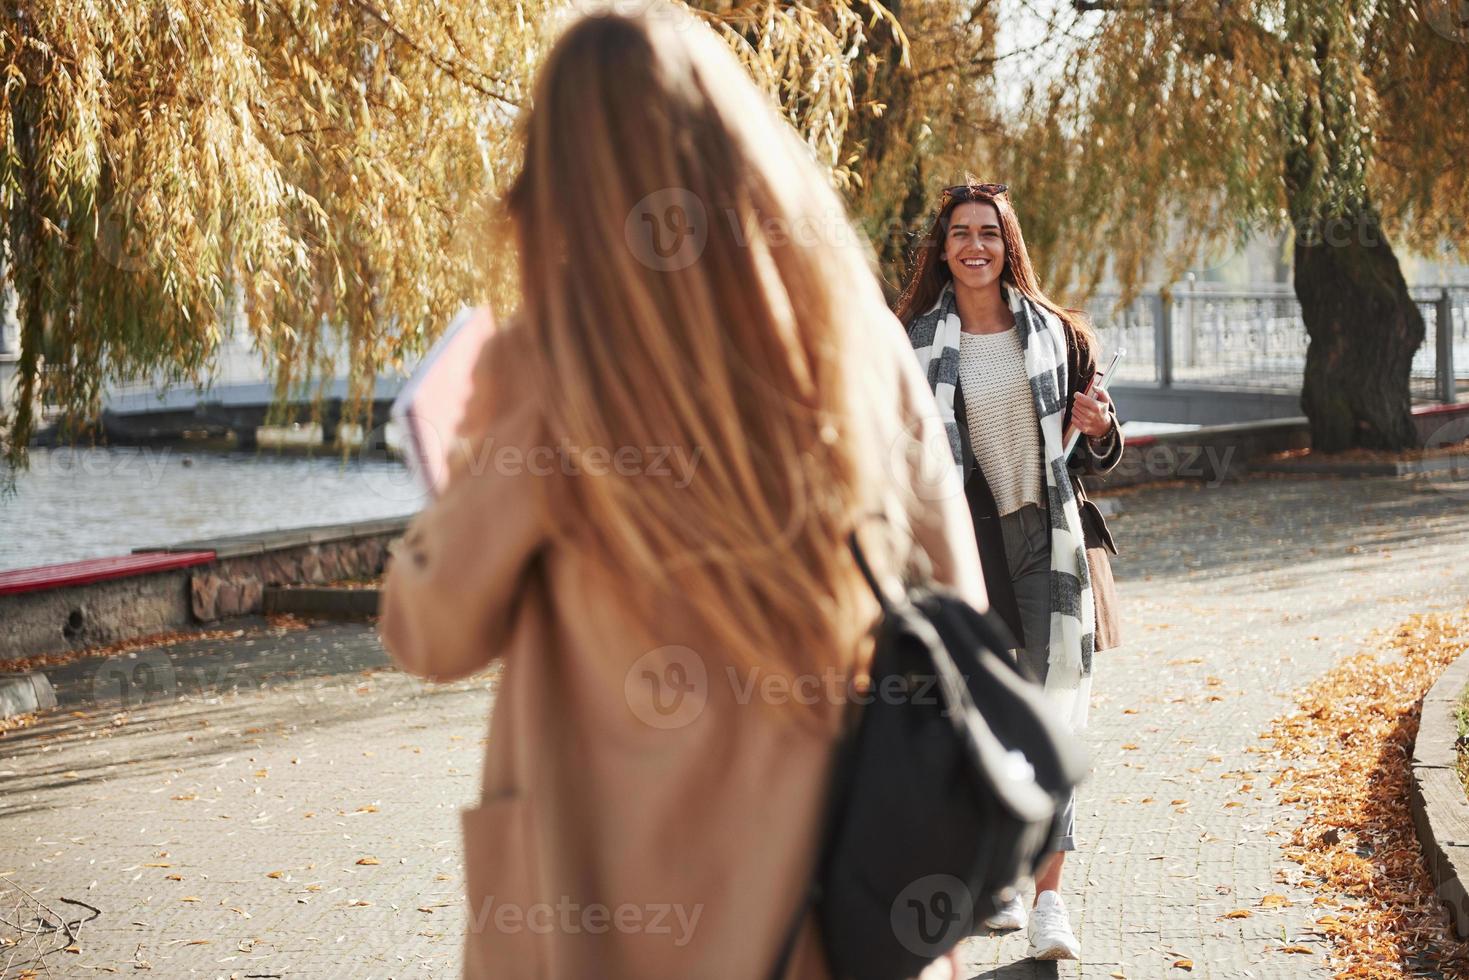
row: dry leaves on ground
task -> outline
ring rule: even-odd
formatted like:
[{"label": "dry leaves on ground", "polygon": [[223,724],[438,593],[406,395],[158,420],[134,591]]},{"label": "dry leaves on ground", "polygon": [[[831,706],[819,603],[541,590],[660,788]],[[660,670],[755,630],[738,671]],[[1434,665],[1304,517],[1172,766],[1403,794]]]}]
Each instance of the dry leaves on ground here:
[{"label": "dry leaves on ground", "polygon": [[1307,885],[1331,896],[1346,896],[1348,902],[1331,918],[1332,962],[1339,978],[1399,978],[1413,962],[1426,957],[1447,975],[1469,976],[1469,944],[1455,939],[1424,864],[1409,810],[1410,760],[1424,696],[1443,670],[1469,648],[1469,611],[1451,615],[1416,616],[1398,628],[1383,651],[1369,650],[1344,660],[1300,695],[1298,711],[1277,721],[1264,737],[1273,740],[1287,766],[1279,778],[1282,798],[1309,813],[1286,847],[1286,856],[1306,869]]}]

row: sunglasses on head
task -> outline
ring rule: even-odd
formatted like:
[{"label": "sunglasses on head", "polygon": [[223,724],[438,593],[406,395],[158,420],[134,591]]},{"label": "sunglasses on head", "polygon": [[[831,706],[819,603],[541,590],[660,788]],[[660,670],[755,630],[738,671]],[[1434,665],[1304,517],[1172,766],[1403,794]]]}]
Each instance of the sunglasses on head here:
[{"label": "sunglasses on head", "polygon": [[1009,187],[1003,183],[978,183],[976,184],[961,184],[945,188],[943,194],[947,197],[968,197],[975,193],[993,197],[1006,193]]}]

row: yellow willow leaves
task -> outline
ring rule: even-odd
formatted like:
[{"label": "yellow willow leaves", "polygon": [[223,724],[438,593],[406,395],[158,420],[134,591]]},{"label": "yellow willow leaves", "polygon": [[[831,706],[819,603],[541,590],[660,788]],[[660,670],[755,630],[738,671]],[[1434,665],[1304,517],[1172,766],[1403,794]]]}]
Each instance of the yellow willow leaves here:
[{"label": "yellow willow leaves", "polygon": [[[1332,940],[1332,960],[1338,976],[1393,978],[1422,956],[1445,975],[1459,976],[1469,972],[1469,945],[1454,936],[1423,861],[1410,814],[1408,765],[1422,698],[1449,662],[1469,652],[1469,611],[1456,614],[1416,616],[1400,626],[1382,646],[1345,659],[1298,696],[1298,710],[1276,721],[1267,736],[1288,763],[1285,785],[1301,798],[1308,815],[1285,847],[1285,856],[1305,868],[1308,883],[1320,892],[1313,904],[1338,907],[1316,923]],[[1373,844],[1365,853],[1359,846],[1363,840]],[[1312,951],[1285,947],[1286,952]]]},{"label": "yellow willow leaves", "polygon": [[[96,412],[104,385],[121,380],[204,382],[223,335],[233,332],[254,343],[279,395],[320,396],[323,378],[347,376],[349,416],[361,414],[377,376],[397,370],[430,343],[462,303],[487,300],[506,311],[516,306],[514,257],[497,203],[519,166],[519,128],[535,72],[558,31],[577,11],[599,9],[595,0],[447,0],[428,6],[409,0],[21,0],[0,21],[0,219],[14,244],[7,274],[18,290],[22,348],[15,412],[1,423],[7,463],[22,463],[36,403],[56,405],[80,422]],[[988,18],[958,0],[924,3],[902,22],[877,0],[702,0],[693,8],[675,3],[726,40],[853,199],[864,222],[879,225],[913,204],[906,181],[917,159],[940,161],[961,139],[920,140],[923,126],[947,135],[982,99],[969,83],[984,71],[974,59],[992,42]],[[927,63],[910,61],[910,33],[925,45]]]},{"label": "yellow willow leaves", "polygon": [[1334,0],[1301,0],[1286,5],[1250,0],[1227,4],[1109,4],[1071,27],[1084,39],[1065,54],[1065,64],[1033,89],[1000,152],[1016,202],[1062,202],[1060,207],[1033,206],[1022,213],[1032,254],[1048,288],[1077,302],[1105,276],[1115,276],[1125,290],[1175,281],[1198,260],[1250,234],[1284,232],[1293,224],[1351,215],[1370,207],[1381,211],[1388,243],[1437,258],[1441,244],[1461,256],[1469,254],[1469,224],[1461,203],[1469,198],[1469,127],[1458,125],[1450,107],[1469,103],[1469,31],[1421,16],[1418,0],[1349,4]]}]

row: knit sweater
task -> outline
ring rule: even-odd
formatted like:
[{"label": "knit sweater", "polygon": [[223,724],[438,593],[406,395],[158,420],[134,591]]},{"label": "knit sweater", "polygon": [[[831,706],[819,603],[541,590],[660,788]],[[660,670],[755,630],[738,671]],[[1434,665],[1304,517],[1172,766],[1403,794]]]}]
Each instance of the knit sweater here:
[{"label": "knit sweater", "polygon": [[1018,332],[1013,328],[996,334],[961,333],[959,376],[972,446],[977,461],[994,496],[999,515],[1009,514],[1029,503],[1042,505],[1045,499],[1038,423]]}]

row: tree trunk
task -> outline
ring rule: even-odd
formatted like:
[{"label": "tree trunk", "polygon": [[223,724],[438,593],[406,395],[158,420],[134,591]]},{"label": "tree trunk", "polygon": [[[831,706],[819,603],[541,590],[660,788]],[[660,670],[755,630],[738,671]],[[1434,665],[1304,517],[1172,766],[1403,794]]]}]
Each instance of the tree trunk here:
[{"label": "tree trunk", "polygon": [[1419,444],[1411,414],[1410,371],[1412,358],[1426,336],[1423,318],[1409,293],[1394,252],[1384,237],[1376,214],[1327,221],[1296,238],[1294,284],[1309,340],[1301,397],[1302,408],[1310,423],[1313,450],[1333,453],[1355,447],[1401,451]]}]

